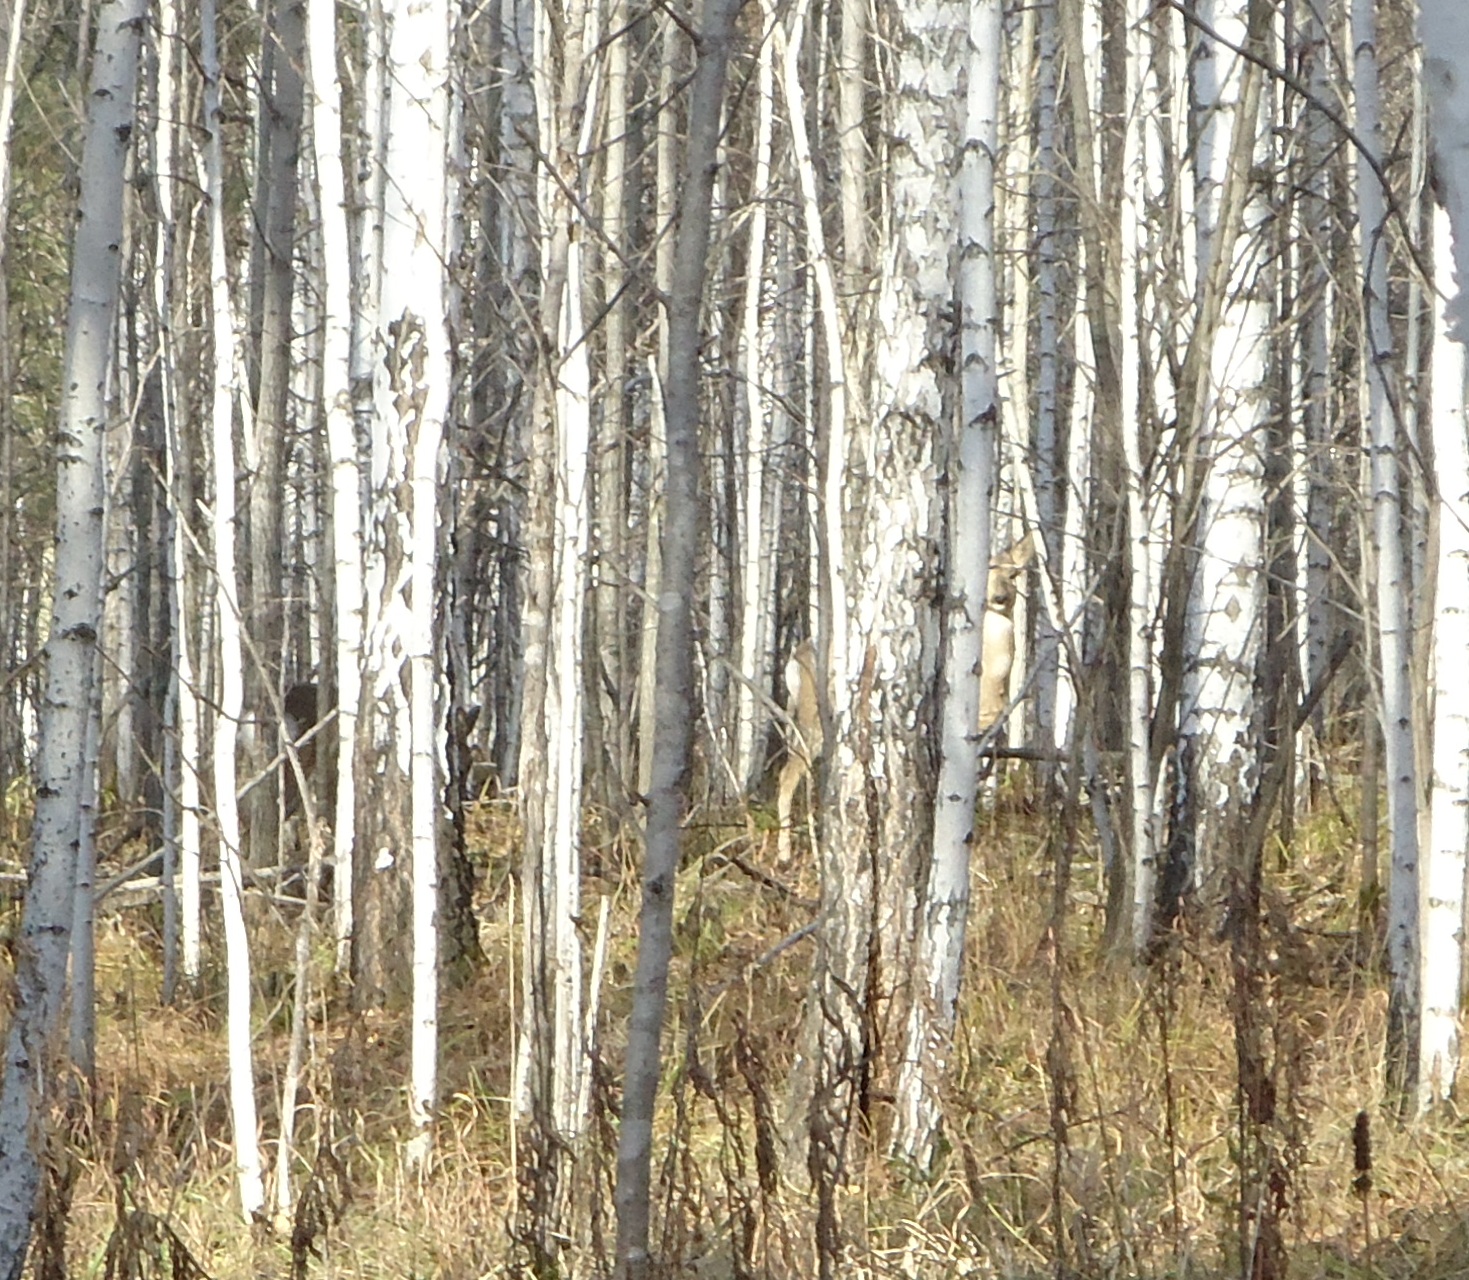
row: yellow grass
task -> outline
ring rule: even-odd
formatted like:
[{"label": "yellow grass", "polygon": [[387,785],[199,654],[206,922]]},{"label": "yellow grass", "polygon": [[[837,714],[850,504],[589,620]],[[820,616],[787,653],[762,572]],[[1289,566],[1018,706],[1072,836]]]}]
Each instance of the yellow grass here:
[{"label": "yellow grass", "polygon": [[[852,1276],[1055,1275],[1118,1276],[1238,1276],[1240,1136],[1230,943],[1197,929],[1183,937],[1173,962],[1138,971],[1100,955],[1102,889],[1094,844],[1080,840],[1059,952],[1047,931],[1053,882],[1044,819],[1019,805],[1010,788],[980,827],[963,1010],[946,1097],[949,1154],[932,1176],[920,1178],[881,1157],[891,1076],[876,1080],[875,1142],[853,1139],[852,1177],[839,1207]],[[1356,961],[1357,849],[1339,819],[1326,812],[1301,821],[1289,857],[1269,853],[1265,968],[1255,1009],[1277,1102],[1265,1131],[1285,1170],[1283,1234],[1292,1277],[1469,1277],[1469,1134],[1455,1113],[1403,1128],[1382,1112],[1383,981]],[[318,1165],[327,1194],[309,1274],[332,1277],[514,1275],[515,1190],[510,1106],[517,938],[509,888],[519,845],[506,810],[486,807],[475,827],[485,968],[443,997],[442,1094],[434,1171],[422,1179],[403,1164],[407,1038],[402,1011],[356,1016],[325,974],[322,947],[294,1175],[299,1192],[320,1144],[335,1157]],[[783,1104],[813,951],[809,941],[766,955],[809,920],[817,888],[809,859],[781,872],[761,819],[694,830],[677,908],[678,937],[666,1055],[665,1124],[656,1179],[659,1220],[681,1275],[735,1276],[734,1241],[748,1241],[750,1275],[814,1276],[815,1206],[798,1168],[772,1196],[761,1192],[755,1155],[761,1128],[753,1088],[770,1099],[769,1138],[782,1153],[799,1148]],[[161,1008],[156,910],[132,908],[99,924],[99,1088],[66,1109],[64,1143],[77,1164],[65,1245],[72,1276],[99,1276],[120,1198],[163,1218],[213,1277],[290,1275],[290,1234],[243,1227],[237,1216],[230,1155],[220,975],[213,965],[201,994]],[[256,905],[257,1068],[266,1159],[273,1169],[289,1010],[293,918]],[[601,894],[613,898],[613,942],[602,1000],[602,1057],[618,1064],[635,954],[636,887],[612,878],[623,857],[610,851],[585,885],[588,921]],[[599,1089],[600,1112],[576,1184],[584,1205],[597,1194],[605,1243],[616,1098]],[[1373,1188],[1365,1200],[1353,1192],[1352,1129],[1359,1108],[1372,1113]],[[789,895],[752,879],[730,856],[784,881]],[[591,1252],[567,1257],[577,1274],[594,1274]],[[1064,1075],[1065,1108],[1054,1107],[1056,1073]]]}]

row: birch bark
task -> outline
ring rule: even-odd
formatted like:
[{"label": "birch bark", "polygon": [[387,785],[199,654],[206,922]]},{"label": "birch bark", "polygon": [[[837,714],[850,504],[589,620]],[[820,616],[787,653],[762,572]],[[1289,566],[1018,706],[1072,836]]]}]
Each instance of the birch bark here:
[{"label": "birch bark", "polygon": [[210,297],[213,366],[211,408],[211,435],[214,493],[211,517],[214,583],[213,606],[218,638],[218,700],[214,715],[211,758],[219,852],[220,892],[226,947],[226,1031],[229,1057],[230,1101],[241,1212],[248,1222],[264,1208],[264,1187],[258,1137],[250,1021],[251,1004],[249,943],[243,909],[243,877],[238,806],[236,750],[243,703],[241,621],[236,567],[234,413],[239,387],[239,362],[233,327],[224,220],[224,172],[219,51],[214,0],[203,0],[200,11],[205,144],[203,161],[209,225]]},{"label": "birch bark", "polygon": [[[1415,1105],[1420,1116],[1453,1093],[1460,1059],[1459,1018],[1462,964],[1466,849],[1469,845],[1469,670],[1464,661],[1464,637],[1469,626],[1469,424],[1466,420],[1466,354],[1464,346],[1448,337],[1448,305],[1439,303],[1433,347],[1431,420],[1439,506],[1437,595],[1433,636],[1432,727],[1433,731],[1429,838],[1423,853],[1422,955],[1423,961],[1418,1058],[1421,1068]],[[1435,273],[1448,277],[1452,251],[1447,211],[1438,205],[1433,212]],[[1441,280],[1440,297],[1451,297],[1448,279]]]},{"label": "birch bark", "polygon": [[1387,791],[1391,870],[1388,900],[1389,1017],[1386,1053],[1389,1088],[1402,1100],[1411,1100],[1417,1093],[1421,980],[1418,805],[1420,800],[1414,733],[1419,717],[1412,698],[1411,578],[1400,532],[1403,517],[1398,466],[1398,433],[1394,405],[1397,389],[1392,383],[1393,340],[1388,319],[1387,206],[1374,161],[1383,155],[1380,94],[1376,56],[1376,20],[1374,0],[1352,0],[1353,84],[1357,133],[1364,146],[1357,159],[1358,249],[1365,308],[1363,347],[1365,394],[1363,427],[1372,495],[1372,534],[1377,563],[1375,600],[1381,672],[1381,719]]},{"label": "birch bark", "polygon": [[981,645],[989,569],[999,391],[996,360],[998,312],[994,210],[1000,75],[1001,7],[997,0],[972,0],[968,13],[968,55],[963,157],[959,178],[959,302],[961,322],[961,421],[949,482],[954,497],[948,520],[949,596],[943,621],[947,634],[942,713],[942,752],[934,814],[933,849],[919,924],[916,991],[910,1007],[906,1047],[898,1074],[894,1149],[922,1169],[934,1158],[940,1127],[939,1093],[955,1021],[970,897],[970,868],[979,773],[974,736],[979,720]]},{"label": "birch bark", "polygon": [[119,291],[118,245],[122,236],[125,168],[134,115],[134,100],[144,8],[142,0],[114,0],[99,9],[80,180],[62,384],[64,392],[57,444],[55,576],[44,704],[36,768],[36,798],[29,885],[13,950],[15,967],[0,1097],[0,1276],[18,1280],[25,1260],[41,1177],[41,1139],[49,1093],[55,1083],[55,1040],[65,989],[77,841],[81,838],[87,724],[97,692],[93,678],[101,606],[102,532],[98,492],[102,484],[107,365]]},{"label": "birch bark", "polygon": [[363,628],[363,576],[360,516],[361,473],[351,399],[351,252],[346,211],[346,181],[342,163],[341,88],[337,70],[334,0],[308,0],[307,45],[316,180],[319,193],[323,270],[323,333],[322,390],[330,471],[333,593],[335,615],[338,739],[335,809],[332,822],[333,890],[333,926],[337,972],[350,973],[353,926],[352,894],[356,816],[355,744],[361,692],[361,652]]}]

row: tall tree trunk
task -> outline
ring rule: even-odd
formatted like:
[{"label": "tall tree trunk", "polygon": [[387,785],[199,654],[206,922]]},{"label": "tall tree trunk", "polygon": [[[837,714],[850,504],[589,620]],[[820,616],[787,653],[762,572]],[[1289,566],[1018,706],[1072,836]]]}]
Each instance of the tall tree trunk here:
[{"label": "tall tree trunk", "polygon": [[13,952],[15,966],[0,1101],[0,1278],[20,1280],[38,1197],[49,1095],[57,1083],[55,1036],[65,993],[76,853],[83,823],[87,726],[95,697],[94,668],[101,609],[103,438],[108,416],[106,375],[120,283],[117,247],[122,237],[125,168],[134,115],[134,96],[145,5],[139,0],[115,0],[100,9],[82,156],[64,365],[62,414],[57,436],[56,547],[51,636],[47,646],[46,691],[36,766],[36,799],[28,889]]},{"label": "tall tree trunk", "polygon": [[[1126,726],[1131,846],[1127,862],[1129,874],[1116,876],[1119,898],[1123,883],[1131,886],[1131,950],[1136,957],[1143,954],[1151,941],[1156,897],[1156,862],[1158,838],[1154,816],[1154,787],[1150,754],[1150,725],[1153,710],[1152,671],[1153,633],[1152,532],[1145,492],[1151,453],[1144,454],[1140,388],[1140,317],[1138,313],[1139,275],[1142,269],[1139,233],[1146,224],[1143,218],[1145,161],[1140,122],[1129,114],[1123,141],[1124,207],[1120,221],[1119,286],[1121,373],[1121,420],[1119,425],[1126,483],[1128,600],[1127,652],[1128,690]],[[1125,96],[1128,103],[1139,99],[1143,79],[1144,36],[1142,6],[1134,0],[1126,6]]]},{"label": "tall tree trunk", "polygon": [[1358,250],[1364,297],[1363,369],[1366,383],[1365,447],[1369,460],[1373,513],[1372,530],[1377,562],[1375,604],[1381,668],[1381,712],[1391,866],[1388,902],[1389,1019],[1386,1051],[1389,1088],[1399,1103],[1411,1104],[1418,1089],[1419,1007],[1421,978],[1418,813],[1420,801],[1414,730],[1418,718],[1411,693],[1412,628],[1409,607],[1412,585],[1400,533],[1403,516],[1398,465],[1397,389],[1392,382],[1393,342],[1389,322],[1386,199],[1375,162],[1383,153],[1376,47],[1376,21],[1374,0],[1352,0],[1353,81],[1357,132],[1364,147],[1357,160]]},{"label": "tall tree trunk", "polygon": [[769,684],[772,631],[769,589],[769,554],[762,538],[765,524],[770,373],[766,350],[768,331],[763,308],[774,105],[775,16],[770,4],[761,8],[763,35],[758,54],[756,118],[749,243],[746,260],[740,351],[745,426],[741,521],[738,548],[741,582],[736,668],[740,677],[737,692],[734,774],[745,789],[755,784],[762,761],[763,731],[767,724],[762,695]]},{"label": "tall tree trunk", "polygon": [[1253,165],[1258,140],[1261,72],[1233,49],[1260,47],[1265,8],[1256,0],[1247,0],[1215,15],[1217,36],[1198,35],[1194,61],[1195,95],[1201,118],[1196,153],[1198,308],[1180,398],[1181,418],[1198,441],[1179,514],[1185,522],[1172,553],[1190,562],[1187,574],[1170,580],[1183,593],[1170,605],[1183,608],[1176,793],[1162,899],[1169,916],[1177,913],[1186,894],[1196,891],[1217,908],[1231,869],[1213,860],[1222,846],[1210,824],[1230,796],[1241,798],[1253,760],[1251,728],[1253,685],[1264,599],[1262,567],[1264,506],[1260,454],[1253,437],[1263,415],[1264,356],[1271,297],[1258,263],[1257,237],[1267,218]]},{"label": "tall tree trunk", "polygon": [[631,666],[628,647],[627,606],[630,565],[628,554],[628,396],[631,309],[624,293],[629,284],[627,211],[635,206],[637,168],[629,163],[628,133],[632,119],[628,106],[629,49],[633,41],[627,0],[611,0],[608,16],[609,43],[606,52],[607,137],[602,188],[602,230],[608,245],[603,255],[602,284],[606,310],[604,326],[606,382],[598,454],[595,542],[598,568],[594,639],[588,671],[588,709],[599,725],[601,755],[594,767],[602,773],[601,799],[613,813],[626,814],[631,782]]},{"label": "tall tree trunk", "polygon": [[515,1105],[530,1121],[522,1183],[532,1270],[557,1270],[571,1233],[571,1163],[584,1125],[580,1107],[590,1066],[583,1038],[583,958],[580,936],[584,604],[588,583],[588,464],[591,447],[591,371],[583,303],[586,228],[580,212],[591,186],[590,135],[598,114],[592,70],[601,36],[597,6],[578,0],[553,0],[536,8],[534,79],[542,163],[537,172],[537,208],[541,255],[540,358],[531,441],[530,569],[525,632],[527,662],[520,775],[524,842],[521,879],[524,921],[521,1047]]},{"label": "tall tree trunk", "polygon": [[[449,405],[448,264],[451,9],[446,1],[395,0],[388,18],[387,72],[390,86],[386,132],[381,287],[377,317],[384,360],[378,371],[372,465],[374,566],[365,685],[372,691],[358,743],[377,757],[380,792],[359,791],[359,830],[366,848],[390,851],[365,870],[368,884],[354,917],[369,934],[367,954],[357,958],[368,1001],[408,988],[411,999],[408,1162],[424,1168],[429,1156],[437,1097],[438,979],[438,854],[442,780],[438,766],[439,702],[436,678],[435,581],[439,536],[438,466]],[[411,936],[411,961],[406,974],[399,958],[403,934]]]},{"label": "tall tree trunk", "polygon": [[361,693],[361,658],[363,615],[363,576],[360,523],[361,474],[351,403],[351,265],[341,144],[341,88],[337,72],[334,0],[308,0],[308,47],[316,178],[319,192],[323,269],[323,395],[331,490],[331,513],[337,724],[335,811],[332,818],[333,860],[333,928],[338,973],[351,972],[352,896],[356,810],[355,744]]},{"label": "tall tree trunk", "polygon": [[[1433,637],[1433,743],[1429,838],[1423,852],[1423,961],[1418,1060],[1421,1068],[1415,1105],[1419,1115],[1453,1094],[1460,1059],[1458,1026],[1461,988],[1466,847],[1469,843],[1469,671],[1465,667],[1463,639],[1469,612],[1469,425],[1466,421],[1466,351],[1448,336],[1446,308],[1441,307],[1433,347],[1431,416],[1440,503],[1437,590]],[[1439,206],[1434,213],[1434,267],[1446,299],[1451,252],[1447,212]]]},{"label": "tall tree trunk", "polygon": [[[818,358],[806,358],[805,365],[824,374],[824,385],[813,375],[807,419],[818,422],[815,446],[816,532],[812,562],[818,597],[815,641],[817,709],[823,743],[832,741],[831,729],[848,700],[848,689],[835,675],[847,669],[848,628],[843,495],[849,423],[848,351],[844,342],[835,267],[826,243],[811,143],[806,124],[808,110],[800,79],[805,27],[810,4],[802,3],[791,14],[789,30],[776,28],[777,50],[781,60],[781,81],[801,199],[804,258],[810,262],[817,324],[804,349]],[[806,1146],[813,1140],[811,1109],[816,1096],[825,1013],[815,1000],[808,1000],[801,1036],[801,1051],[792,1073],[787,1153],[791,1169],[807,1170]],[[816,775],[830,783],[829,767]]]},{"label": "tall tree trunk", "polygon": [[[297,202],[297,167],[303,112],[304,0],[271,0],[266,10],[262,49],[261,143],[256,176],[255,211],[258,234],[251,248],[251,334],[258,344],[252,364],[253,432],[247,455],[255,463],[248,485],[248,632],[262,667],[251,666],[246,677],[246,705],[258,729],[251,737],[251,773],[277,756],[282,736],[268,709],[280,692],[285,654],[283,506],[287,444],[286,416],[292,364],[291,309],[295,278],[293,249]],[[248,800],[249,857],[252,865],[272,865],[277,856],[280,791],[278,776],[274,773],[255,787]]]},{"label": "tall tree trunk", "polygon": [[243,872],[236,793],[238,728],[243,708],[242,622],[236,565],[234,411],[240,383],[226,254],[220,65],[214,0],[204,0],[200,11],[206,189],[208,203],[212,361],[211,433],[214,491],[212,518],[215,622],[218,636],[218,698],[214,714],[211,758],[218,837],[218,857],[226,951],[226,1031],[229,1057],[230,1103],[241,1211],[248,1222],[263,1209],[264,1195],[261,1159],[259,1151],[251,1034],[250,954],[243,904]]},{"label": "tall tree trunk", "polygon": [[959,294],[962,372],[961,427],[949,455],[947,488],[954,495],[947,528],[948,596],[943,613],[947,633],[942,710],[942,747],[929,874],[919,922],[916,978],[907,1031],[907,1043],[898,1075],[894,1149],[924,1170],[936,1153],[940,1127],[939,1096],[955,1022],[968,916],[978,768],[973,736],[980,721],[981,642],[991,557],[990,540],[999,391],[996,352],[999,325],[994,214],[1002,26],[999,0],[970,0],[964,156],[959,180]]},{"label": "tall tree trunk", "polygon": [[[1318,103],[1329,100],[1333,62],[1327,31],[1314,5],[1305,4],[1301,8],[1300,53],[1315,100],[1302,104],[1304,143],[1298,187],[1300,194],[1297,224],[1304,240],[1297,283],[1302,367],[1300,374],[1302,457],[1298,472],[1304,495],[1304,627],[1301,634],[1305,687],[1315,687],[1325,674],[1334,630],[1341,625],[1330,604],[1333,506],[1336,479],[1333,468],[1330,360],[1330,323],[1336,284],[1329,269],[1333,218],[1329,161],[1335,133]],[[1314,717],[1318,738],[1326,723],[1323,708]]]},{"label": "tall tree trunk", "polygon": [[655,1272],[650,1229],[653,1122],[661,1064],[661,1038],[671,957],[675,878],[681,854],[683,818],[687,808],[694,714],[692,617],[699,504],[699,365],[702,306],[718,139],[727,69],[741,0],[706,0],[698,29],[696,66],[690,89],[687,143],[682,173],[672,287],[668,295],[667,524],[661,552],[662,580],[658,596],[657,703],[636,972],[629,1026],[615,1196],[617,1220],[616,1269],[620,1280],[643,1280]]}]

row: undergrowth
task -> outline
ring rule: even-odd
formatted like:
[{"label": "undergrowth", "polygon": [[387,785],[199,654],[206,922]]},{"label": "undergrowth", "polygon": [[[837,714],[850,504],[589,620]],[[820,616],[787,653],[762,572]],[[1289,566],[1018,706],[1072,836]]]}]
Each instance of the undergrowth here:
[{"label": "undergrowth", "polygon": [[[1052,833],[1009,789],[979,823],[962,1017],[948,1075],[946,1153],[931,1176],[895,1167],[882,1156],[889,1100],[880,1081],[868,1140],[856,1145],[841,1215],[848,1274],[877,1276],[1416,1277],[1469,1277],[1469,1131],[1453,1109],[1414,1126],[1394,1123],[1383,1103],[1384,982],[1361,938],[1356,844],[1336,809],[1299,820],[1290,846],[1267,849],[1258,955],[1243,982],[1231,941],[1218,929],[1186,927],[1145,970],[1110,958],[1103,948],[1101,872],[1093,843],[1075,842],[1065,920],[1052,921]],[[516,1274],[516,1135],[510,1108],[517,925],[511,917],[515,830],[506,810],[486,805],[472,827],[485,965],[442,997],[442,1093],[433,1169],[424,1177],[405,1166],[407,1019],[402,1011],[355,1015],[329,978],[323,946],[292,1175],[295,1210],[249,1229],[239,1223],[230,1154],[221,972],[212,966],[200,989],[163,1008],[155,910],[138,906],[103,913],[98,940],[99,1080],[60,1089],[47,1159],[50,1206],[31,1265],[46,1276],[478,1277]],[[799,1127],[786,1112],[786,1091],[811,963],[815,876],[809,861],[778,868],[769,832],[737,824],[696,830],[681,879],[655,1211],[672,1274],[708,1277],[816,1275],[813,1201],[802,1183]],[[637,894],[612,850],[584,886],[588,922],[606,895],[613,915],[590,1134],[577,1177],[591,1249],[570,1261],[579,1275],[593,1275],[608,1252],[617,1073],[635,955]],[[289,1018],[291,911],[256,905],[257,1076],[267,1166],[272,1169]],[[1365,1180],[1352,1138],[1365,1124],[1372,1162]]]}]

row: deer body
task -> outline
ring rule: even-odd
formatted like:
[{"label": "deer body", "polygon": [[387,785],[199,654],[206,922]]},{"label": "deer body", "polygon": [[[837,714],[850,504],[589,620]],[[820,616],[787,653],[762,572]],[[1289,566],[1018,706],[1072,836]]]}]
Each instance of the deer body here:
[{"label": "deer body", "polygon": [[983,733],[999,721],[1010,703],[1009,686],[1016,648],[1013,615],[1018,592],[1018,579],[1028,566],[1034,554],[1032,535],[1027,536],[1009,547],[991,563],[988,578],[986,607],[983,618],[978,731]]},{"label": "deer body", "polygon": [[787,757],[779,775],[777,801],[778,832],[777,845],[779,862],[783,865],[789,860],[792,804],[796,790],[804,779],[807,783],[807,803],[810,808],[811,782],[814,766],[825,747],[817,691],[815,648],[812,641],[807,639],[798,643],[786,664],[784,673],[787,691],[787,713],[792,723],[794,741],[788,742]]},{"label": "deer body", "polygon": [[[1009,683],[1015,657],[1014,608],[1018,593],[1018,580],[1032,559],[1034,546],[1030,535],[1005,550],[991,563],[983,621],[978,730],[982,734],[1000,719],[1009,705]],[[787,712],[791,730],[786,759],[780,773],[777,792],[778,858],[782,865],[789,861],[793,798],[803,779],[806,783],[809,809],[812,771],[824,748],[817,683],[816,655],[811,639],[799,641],[786,665]]]}]

